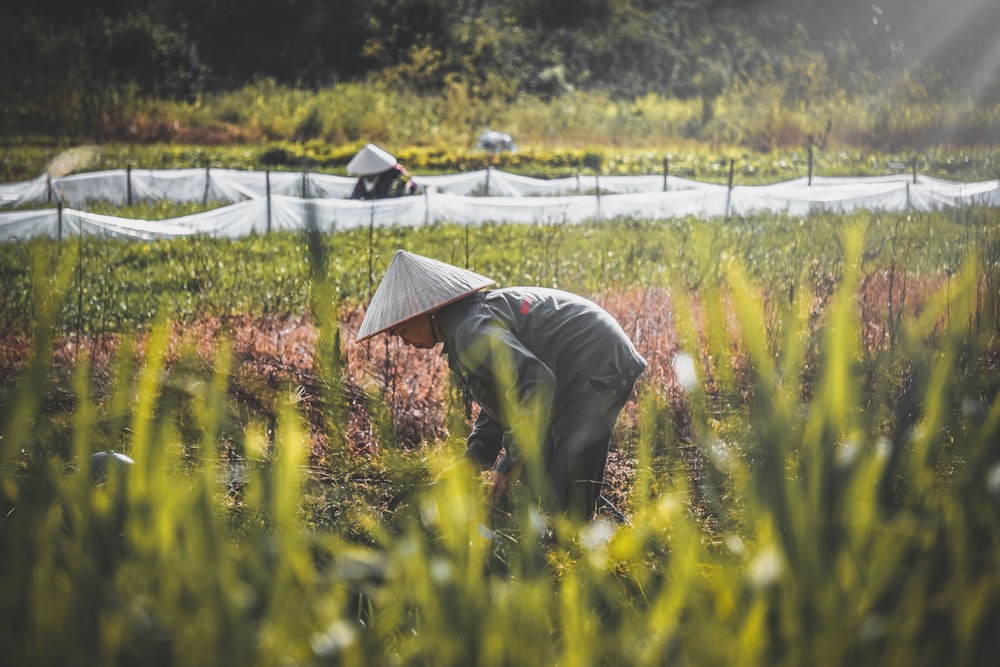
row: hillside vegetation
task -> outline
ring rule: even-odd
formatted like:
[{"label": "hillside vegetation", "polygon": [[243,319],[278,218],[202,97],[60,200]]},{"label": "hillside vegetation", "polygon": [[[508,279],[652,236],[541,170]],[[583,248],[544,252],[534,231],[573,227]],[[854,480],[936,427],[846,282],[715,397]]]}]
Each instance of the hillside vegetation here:
[{"label": "hillside vegetation", "polygon": [[42,0],[0,11],[10,30],[0,46],[0,131],[7,144],[34,138],[215,143],[316,140],[336,144],[374,140],[397,147],[417,145],[468,146],[486,126],[507,131],[523,144],[546,146],[673,146],[696,143],[764,151],[810,144],[886,151],[944,146],[990,146],[1000,138],[1000,95],[993,44],[1000,27],[1000,5],[985,0],[860,2],[696,0],[601,0],[526,2],[419,0],[347,0],[333,4],[324,2],[145,0],[135,3],[97,2],[82,6],[57,0]]}]

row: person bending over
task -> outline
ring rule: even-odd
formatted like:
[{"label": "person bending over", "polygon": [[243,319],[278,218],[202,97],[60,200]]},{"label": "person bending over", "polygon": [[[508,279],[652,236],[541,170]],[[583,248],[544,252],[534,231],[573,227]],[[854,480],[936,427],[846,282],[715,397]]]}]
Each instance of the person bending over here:
[{"label": "person bending over", "polygon": [[450,368],[481,408],[467,441],[465,456],[484,470],[490,468],[493,496],[503,495],[514,480],[520,478],[553,509],[583,521],[593,516],[600,495],[612,431],[617,419],[646,363],[618,323],[596,303],[565,291],[536,287],[513,287],[485,290],[496,283],[483,275],[401,250],[397,250],[367,309],[357,337],[358,343],[379,334],[394,335],[410,346],[429,349],[441,344]]}]

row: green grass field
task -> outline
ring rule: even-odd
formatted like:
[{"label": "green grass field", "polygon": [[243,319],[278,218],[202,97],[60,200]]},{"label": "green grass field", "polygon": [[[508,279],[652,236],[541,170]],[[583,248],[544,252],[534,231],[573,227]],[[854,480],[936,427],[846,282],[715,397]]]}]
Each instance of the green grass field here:
[{"label": "green grass field", "polygon": [[[231,240],[196,238],[140,243],[93,239],[0,245],[4,332],[0,352],[0,643],[9,664],[619,665],[982,665],[994,659],[1000,610],[1000,222],[994,209],[926,213],[821,215],[800,219],[764,215],[728,220],[618,220],[579,226],[457,225],[355,231],[320,237],[286,234]],[[499,526],[487,512],[483,480],[459,465],[467,417],[437,358],[385,344],[352,345],[360,309],[397,246],[472,268],[507,284],[553,285],[592,296],[619,318],[652,363],[637,398],[618,424],[607,492],[631,523],[554,524],[556,540],[543,540],[544,518],[519,491],[516,515]],[[126,452],[136,463],[95,478],[89,456],[106,448]],[[679,352],[693,359],[695,383],[671,367]]]}]

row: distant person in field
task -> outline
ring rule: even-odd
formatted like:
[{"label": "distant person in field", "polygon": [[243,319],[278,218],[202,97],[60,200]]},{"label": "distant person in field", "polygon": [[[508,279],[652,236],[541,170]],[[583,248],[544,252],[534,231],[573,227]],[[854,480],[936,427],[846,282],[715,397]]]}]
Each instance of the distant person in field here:
[{"label": "distant person in field", "polygon": [[491,484],[494,497],[504,497],[511,483],[520,477],[552,509],[580,519],[591,518],[599,501],[612,430],[646,363],[613,316],[591,301],[563,291],[533,287],[513,287],[482,291],[495,283],[485,276],[398,249],[366,310],[356,341],[362,341],[381,333],[397,336],[411,346],[429,350],[441,342],[450,368],[481,408],[467,441],[465,456],[483,470],[492,468]]},{"label": "distant person in field", "polygon": [[347,174],[359,176],[358,180],[350,199],[379,199],[397,197],[414,194],[416,187],[405,168],[390,154],[374,144],[368,144],[357,153],[347,165]]}]

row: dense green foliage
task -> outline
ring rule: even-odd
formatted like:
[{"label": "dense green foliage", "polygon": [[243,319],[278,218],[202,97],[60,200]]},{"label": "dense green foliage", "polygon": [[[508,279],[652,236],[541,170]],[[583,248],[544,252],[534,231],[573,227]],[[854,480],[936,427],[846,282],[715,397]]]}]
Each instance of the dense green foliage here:
[{"label": "dense green foliage", "polygon": [[[995,657],[1000,609],[1000,412],[997,359],[999,238],[991,210],[936,216],[741,220],[728,225],[689,221],[552,228],[476,228],[468,245],[463,227],[379,230],[379,252],[400,245],[490,272],[503,282],[526,280],[584,288],[615,285],[659,292],[666,272],[675,283],[669,310],[639,314],[669,325],[673,348],[693,355],[698,382],[648,385],[639,399],[637,422],[618,446],[637,462],[627,501],[632,526],[555,524],[555,537],[545,540],[534,512],[503,526],[515,539],[491,543],[480,481],[464,467],[448,467],[461,449],[461,433],[411,453],[396,450],[386,429],[380,453],[358,457],[333,444],[322,470],[307,467],[306,437],[293,390],[275,401],[272,420],[244,424],[238,469],[222,454],[234,422],[228,397],[235,359],[222,341],[209,368],[171,346],[167,323],[186,267],[216,257],[260,282],[285,265],[299,273],[305,256],[329,261],[329,273],[313,272],[313,309],[367,289],[366,239],[343,234],[326,240],[328,253],[292,237],[104,245],[105,256],[140,290],[167,297],[138,353],[122,346],[105,377],[95,377],[85,354],[62,379],[50,353],[65,320],[79,259],[74,242],[13,247],[26,274],[3,277],[28,293],[31,355],[0,409],[0,644],[11,663],[39,665],[195,665],[292,663],[314,665],[717,665],[982,665]],[[914,274],[948,273],[917,309],[890,307],[874,319],[859,316],[858,291],[868,277],[905,268]],[[94,478],[88,454],[111,447],[129,452],[136,464]],[[362,488],[407,480],[413,494],[386,512]],[[330,387],[339,383],[336,336],[321,326],[322,374]],[[887,323],[892,336],[872,345],[866,325]],[[258,306],[276,278],[256,284]],[[284,307],[298,308],[299,279]],[[234,299],[250,296],[253,288],[234,286]],[[135,301],[124,308],[146,318]],[[692,455],[705,465],[696,475]]]},{"label": "dense green foliage", "polygon": [[[760,146],[801,144],[808,134],[822,142],[828,120],[844,145],[874,148],[988,144],[997,141],[1000,94],[990,49],[1000,25],[997,3],[963,0],[947,5],[931,0],[819,2],[712,0],[618,0],[494,2],[452,2],[448,0],[307,0],[303,2],[207,0],[146,0],[137,3],[97,2],[84,7],[61,0],[43,0],[0,10],[9,29],[0,45],[0,131],[4,137],[39,135],[92,139],[261,138],[253,124],[254,104],[229,105],[228,113],[212,113],[236,90],[274,106],[295,98],[273,99],[266,87],[327,93],[282,110],[291,129],[265,128],[272,139],[379,140],[412,143],[391,133],[394,125],[415,124],[414,132],[432,142],[457,140],[453,128],[467,135],[504,120],[503,110],[510,104],[546,105],[567,96],[570,106],[591,98],[638,107],[633,114],[618,114],[620,127],[643,133],[641,116],[669,103],[679,124],[668,129],[673,137]],[[331,123],[328,109],[352,105],[351,122]],[[444,115],[449,117],[444,137],[426,137]],[[525,127],[503,127],[524,136],[533,127],[521,112]],[[385,104],[379,90],[401,96],[398,103]],[[626,129],[625,137],[609,133],[608,141],[635,143]],[[726,130],[749,122],[753,131]]]}]

